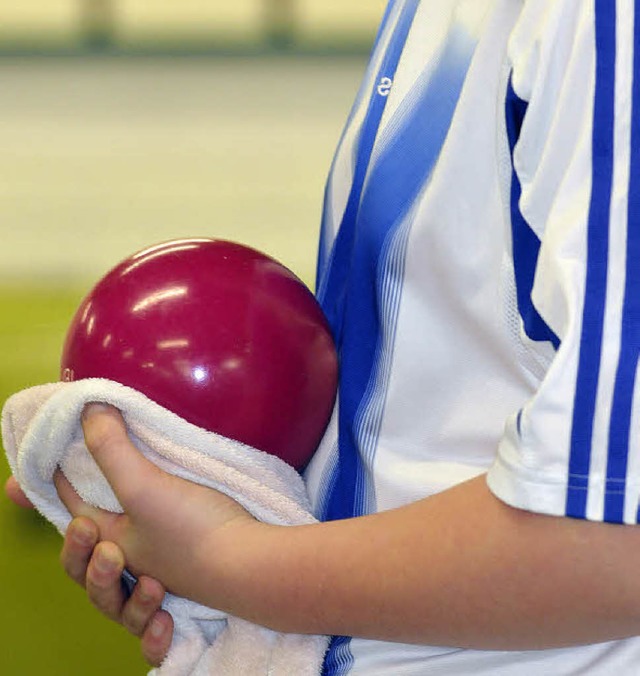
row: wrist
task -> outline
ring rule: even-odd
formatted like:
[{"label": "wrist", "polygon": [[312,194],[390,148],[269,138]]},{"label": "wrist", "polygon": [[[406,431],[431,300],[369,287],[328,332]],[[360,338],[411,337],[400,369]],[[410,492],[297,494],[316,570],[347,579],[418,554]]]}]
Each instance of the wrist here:
[{"label": "wrist", "polygon": [[195,567],[200,573],[193,576],[192,589],[188,597],[204,605],[238,616],[246,616],[249,602],[254,604],[256,600],[251,591],[258,586],[257,582],[264,579],[265,548],[274,530],[281,527],[265,524],[243,510],[214,530],[197,548],[195,555]]},{"label": "wrist", "polygon": [[229,521],[200,553],[206,573],[199,577],[201,588],[197,600],[203,604],[277,631],[292,633],[327,633],[317,624],[324,571],[318,570],[314,563],[315,556],[309,543],[314,541],[322,525],[287,526],[266,524],[250,517]]}]

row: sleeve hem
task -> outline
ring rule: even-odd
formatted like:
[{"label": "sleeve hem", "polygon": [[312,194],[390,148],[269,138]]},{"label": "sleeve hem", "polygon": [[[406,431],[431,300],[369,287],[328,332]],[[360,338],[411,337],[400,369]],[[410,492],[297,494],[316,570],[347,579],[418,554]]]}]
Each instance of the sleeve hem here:
[{"label": "sleeve hem", "polygon": [[487,476],[487,481],[489,488],[496,497],[510,506],[532,512],[556,516],[565,516],[566,510],[566,496],[567,490],[565,477],[545,477],[545,481],[540,481],[539,474],[535,478],[526,476],[526,472],[521,468],[512,467],[499,453]]},{"label": "sleeve hem", "polygon": [[[514,464],[500,450],[494,462],[487,474],[487,483],[490,490],[498,499],[512,507],[539,514],[577,518],[598,522],[624,523],[630,525],[638,525],[638,507],[640,500],[640,483],[631,481],[626,482],[625,491],[617,487],[606,487],[604,478],[594,478],[590,481],[583,481],[571,487],[572,491],[581,490],[593,492],[585,516],[576,517],[567,513],[568,483],[568,475],[542,473],[540,469],[529,468]],[[613,519],[605,515],[605,503],[609,500],[616,500],[625,504],[619,518]]]}]

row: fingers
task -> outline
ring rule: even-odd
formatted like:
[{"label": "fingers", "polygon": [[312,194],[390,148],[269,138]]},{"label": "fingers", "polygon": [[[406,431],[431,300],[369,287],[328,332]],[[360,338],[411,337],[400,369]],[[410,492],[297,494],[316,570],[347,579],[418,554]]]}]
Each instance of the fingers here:
[{"label": "fingers", "polygon": [[116,622],[120,622],[125,600],[125,596],[120,582],[120,578],[125,565],[124,557],[119,547],[112,542],[104,541],[97,544],[89,561],[86,573],[85,585],[90,601],[102,614]]},{"label": "fingers", "polygon": [[111,619],[121,624],[132,634],[142,638],[141,648],[145,659],[154,666],[159,666],[169,650],[173,633],[173,621],[170,615],[160,607],[165,593],[163,587],[157,580],[144,576],[140,577],[130,598],[126,600],[120,581],[124,563],[120,550],[112,543],[104,542],[97,546],[87,572],[87,591],[91,602],[98,610]]},{"label": "fingers", "polygon": [[142,635],[141,647],[143,655],[147,662],[153,666],[159,666],[167,654],[171,644],[173,633],[173,620],[170,614],[165,611],[161,610],[154,614],[150,622]]},{"label": "fingers", "polygon": [[119,547],[110,541],[98,542],[99,534],[97,525],[85,517],[78,517],[71,522],[67,530],[60,559],[66,572],[76,583],[86,588],[91,603],[106,617],[121,624],[131,633],[141,638],[142,651],[146,660],[153,666],[159,666],[169,650],[173,633],[173,619],[161,606],[166,591],[156,579],[145,576],[139,578],[130,598],[126,598],[121,585],[121,576],[124,566],[124,556]]},{"label": "fingers", "polygon": [[17,481],[12,475],[7,481],[5,485],[5,490],[7,497],[19,507],[28,508],[33,508],[33,505],[22,490]]},{"label": "fingers", "polygon": [[80,517],[73,520],[68,527],[65,536],[60,558],[63,567],[68,576],[81,586],[85,587],[87,568],[99,536],[97,525],[85,517]]},{"label": "fingers", "polygon": [[164,597],[164,590],[161,584],[155,579],[145,576],[141,576],[136,585],[130,598],[124,606],[122,611],[121,620],[124,627],[131,633],[137,636],[142,636],[152,618],[160,608]]},{"label": "fingers", "polygon": [[[131,597],[127,599],[122,589],[121,578],[124,567],[124,558],[122,552],[113,542],[100,542],[95,548],[86,572],[86,588],[90,601],[102,614],[121,624],[132,634],[142,637],[161,607],[165,592],[161,584],[155,579],[142,575],[135,586]],[[160,619],[161,631],[159,637],[157,627],[150,633],[151,644],[157,648],[158,638],[162,638],[166,631],[166,619]]]},{"label": "fingers", "polygon": [[[122,572],[122,558],[116,554],[119,550],[111,543],[101,543],[98,551],[91,562],[87,576],[87,591],[92,604],[108,617],[120,623],[132,634],[142,639],[141,645],[144,658],[154,666],[159,666],[168,652],[173,634],[173,621],[170,614],[160,608],[165,594],[164,589],[157,580],[144,576],[140,577],[130,598],[126,600],[121,587],[119,576]],[[107,568],[101,568],[106,562]]]},{"label": "fingers", "polygon": [[127,511],[142,485],[148,486],[157,480],[162,471],[144,457],[133,444],[128,436],[126,426],[120,412],[111,405],[91,403],[83,410],[82,423],[86,445],[113,489],[125,511]]},{"label": "fingers", "polygon": [[[168,652],[173,636],[173,620],[167,612],[160,608],[165,591],[159,582],[146,576],[140,577],[130,598],[126,598],[121,585],[121,577],[125,564],[123,552],[115,543],[108,540],[98,541],[98,537],[108,537],[115,517],[85,504],[59,471],[54,479],[61,499],[72,514],[84,517],[74,519],[68,530],[61,559],[69,575],[86,588],[90,601],[103,615],[124,625],[129,632],[140,637],[143,656],[152,666],[159,666]],[[135,503],[141,484],[148,489],[152,484],[162,480],[163,472],[144,457],[129,439],[123,418],[115,408],[102,404],[90,404],[83,413],[82,422],[86,445],[113,489],[126,512],[135,511]],[[89,524],[95,528],[90,537],[82,538],[81,532]]]}]

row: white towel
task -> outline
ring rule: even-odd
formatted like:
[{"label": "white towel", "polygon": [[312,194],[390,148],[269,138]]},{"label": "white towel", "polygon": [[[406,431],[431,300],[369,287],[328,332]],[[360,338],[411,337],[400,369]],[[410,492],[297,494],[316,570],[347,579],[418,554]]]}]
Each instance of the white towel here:
[{"label": "white towel", "polygon": [[[116,497],[84,444],[80,418],[84,405],[92,401],[112,404],[122,412],[132,441],[147,458],[166,471],[189,480],[221,491],[235,499],[258,519],[272,524],[298,525],[314,523],[302,477],[291,467],[276,457],[192,425],[135,390],[105,379],[87,379],[69,383],[52,383],[23,390],[8,399],[2,411],[2,435],[12,473],[36,508],[63,534],[72,518],[59,498],[51,479],[58,465],[85,502],[115,512],[123,512]],[[163,606],[174,618],[174,639],[167,658],[159,668],[149,672],[155,676],[240,676],[318,676],[328,642],[327,637],[278,633],[167,593]]]}]

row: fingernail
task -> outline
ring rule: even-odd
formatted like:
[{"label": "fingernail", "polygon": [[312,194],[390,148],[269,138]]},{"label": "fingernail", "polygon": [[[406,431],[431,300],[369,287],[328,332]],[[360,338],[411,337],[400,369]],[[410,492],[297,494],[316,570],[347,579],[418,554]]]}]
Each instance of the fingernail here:
[{"label": "fingernail", "polygon": [[99,552],[97,556],[96,565],[99,571],[103,573],[110,573],[114,571],[118,566],[118,561],[101,552]]},{"label": "fingernail", "polygon": [[137,592],[137,597],[140,602],[144,604],[149,604],[152,600],[152,595],[148,593],[144,585],[139,579],[136,586]]},{"label": "fingernail", "polygon": [[99,402],[90,402],[86,404],[82,412],[82,418],[86,419],[93,415],[97,413],[104,412],[110,409],[109,405]]},{"label": "fingernail", "polygon": [[82,546],[88,546],[92,544],[94,539],[93,533],[88,527],[75,525],[73,527],[72,534],[73,540],[78,544]]},{"label": "fingernail", "polygon": [[156,616],[151,622],[149,629],[151,636],[156,639],[160,638],[164,632],[164,623]]}]

